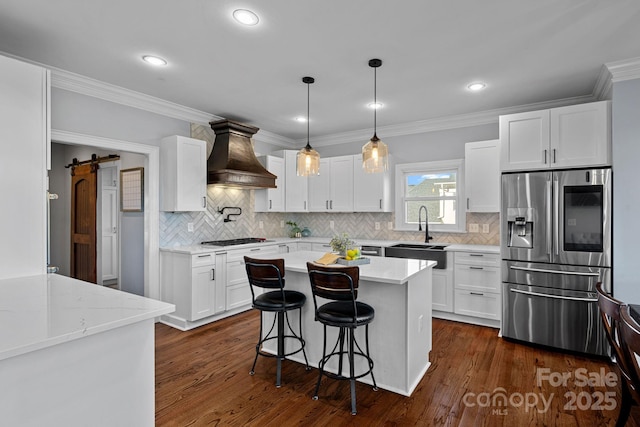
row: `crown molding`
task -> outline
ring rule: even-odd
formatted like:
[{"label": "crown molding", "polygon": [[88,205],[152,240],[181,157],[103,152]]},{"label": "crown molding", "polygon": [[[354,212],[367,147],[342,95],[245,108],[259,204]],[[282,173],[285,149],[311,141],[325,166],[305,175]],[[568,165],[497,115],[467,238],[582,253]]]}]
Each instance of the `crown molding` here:
[{"label": "crown molding", "polygon": [[595,100],[604,100],[611,99],[613,86],[612,79],[612,75],[608,68],[606,64],[602,66],[592,93]]},{"label": "crown molding", "polygon": [[611,75],[611,80],[613,83],[627,80],[636,79],[640,78],[640,57],[637,57],[624,60],[607,63],[605,65]]},{"label": "crown molding", "polygon": [[256,141],[287,149],[293,148],[297,146],[297,141],[293,139],[289,138],[261,129],[251,138]]},{"label": "crown molding", "polygon": [[210,121],[224,119],[217,116],[155,97],[90,78],[88,77],[51,67],[46,67],[51,70],[51,85],[56,88],[74,92],[158,114],[168,117],[194,123],[208,125]]},{"label": "crown molding", "polygon": [[[584,96],[575,97],[522,105],[453,116],[449,116],[412,122],[401,124],[378,127],[376,132],[384,138],[423,133],[467,127],[498,123],[499,116],[509,114],[546,109],[594,101],[593,94]],[[321,136],[313,138],[313,145],[318,147],[362,141],[367,141],[372,135],[372,129],[361,129],[359,130]],[[297,140],[299,145],[307,140]]]}]

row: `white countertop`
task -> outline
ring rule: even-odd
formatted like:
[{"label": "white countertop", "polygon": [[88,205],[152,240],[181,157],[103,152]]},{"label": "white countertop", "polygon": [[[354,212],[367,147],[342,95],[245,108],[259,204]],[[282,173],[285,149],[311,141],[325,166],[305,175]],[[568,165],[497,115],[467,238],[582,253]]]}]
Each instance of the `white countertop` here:
[{"label": "white countertop", "polygon": [[[273,245],[291,243],[317,243],[328,244],[331,239],[330,237],[309,237],[305,238],[270,238],[264,242],[230,246],[211,246],[195,244],[182,246],[180,245],[163,247],[159,250],[164,251],[196,255],[197,254],[226,251],[233,249],[241,249],[250,248],[268,245]],[[460,244],[436,242],[430,244],[441,244],[447,246],[445,250],[450,251],[461,251],[491,253],[500,254],[500,246],[488,245]],[[353,238],[357,245],[363,245],[380,246],[385,247],[400,243],[423,243],[418,241],[375,240],[368,240]]]},{"label": "white countertop", "polygon": [[[433,268],[437,263],[434,261],[407,259],[376,257],[369,257],[371,261],[370,264],[357,265],[360,269],[360,279],[365,280],[393,284],[404,284],[415,275],[421,271],[428,268]],[[278,254],[278,258],[285,259],[285,271],[290,271],[306,273],[308,271],[306,263],[312,261],[319,259],[325,254],[324,252],[308,251],[297,251],[297,252]],[[273,258],[275,254],[265,254],[263,255],[257,255],[256,258]]]},{"label": "white countertop", "polygon": [[0,360],[9,358],[40,349],[160,316],[175,311],[174,305],[54,274],[0,280]]}]

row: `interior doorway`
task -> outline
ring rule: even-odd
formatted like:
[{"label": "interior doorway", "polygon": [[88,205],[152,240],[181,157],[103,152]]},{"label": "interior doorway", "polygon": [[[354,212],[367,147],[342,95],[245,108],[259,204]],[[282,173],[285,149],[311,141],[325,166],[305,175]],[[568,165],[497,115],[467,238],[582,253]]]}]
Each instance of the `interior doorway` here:
[{"label": "interior doorway", "polygon": [[[131,257],[122,252],[121,259],[131,260],[131,264],[139,268],[141,272],[140,284],[140,292],[135,292],[151,298],[160,299],[159,274],[159,203],[158,196],[159,180],[158,176],[159,160],[159,148],[155,146],[116,140],[52,129],[52,142],[67,145],[86,148],[89,154],[102,148],[106,152],[124,154],[129,153],[138,155],[145,170],[144,211],[136,215],[131,214],[131,220],[136,230],[140,228],[140,249]],[[120,232],[121,237],[134,234],[125,229],[124,224]],[[68,232],[66,238],[60,240],[62,245],[66,244],[67,254],[69,249]],[[51,232],[52,236],[61,231],[51,226]],[[130,248],[127,244],[120,242],[122,247]],[[121,168],[129,167],[129,165],[121,164]],[[60,201],[52,201],[52,206]],[[50,177],[54,170],[50,171]],[[54,251],[52,247],[52,257]]]}]

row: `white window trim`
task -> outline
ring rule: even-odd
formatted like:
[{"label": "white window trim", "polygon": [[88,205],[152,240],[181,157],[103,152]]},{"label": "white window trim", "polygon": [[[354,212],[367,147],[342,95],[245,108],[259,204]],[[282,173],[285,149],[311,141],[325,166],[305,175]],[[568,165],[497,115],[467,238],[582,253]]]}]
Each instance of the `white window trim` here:
[{"label": "white window trim", "polygon": [[396,195],[395,206],[395,230],[402,231],[417,231],[417,228],[404,223],[405,211],[404,213],[405,200],[404,187],[405,175],[413,173],[427,171],[432,172],[456,170],[457,177],[456,198],[457,205],[456,218],[456,225],[451,225],[435,224],[429,225],[429,232],[466,233],[466,205],[462,202],[465,200],[464,177],[464,159],[452,159],[454,160],[400,164],[396,165],[395,170]]}]

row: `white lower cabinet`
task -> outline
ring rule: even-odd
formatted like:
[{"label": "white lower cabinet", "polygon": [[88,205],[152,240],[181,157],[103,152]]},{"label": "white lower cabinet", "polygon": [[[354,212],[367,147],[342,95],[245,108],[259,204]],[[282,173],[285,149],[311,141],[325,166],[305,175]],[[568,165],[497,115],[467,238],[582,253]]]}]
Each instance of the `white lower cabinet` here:
[{"label": "white lower cabinet", "polygon": [[[453,313],[454,300],[453,283],[453,271],[452,267],[447,269],[432,269],[432,310]],[[447,257],[453,257],[453,253],[448,253]],[[451,261],[448,259],[448,265],[451,265]]]},{"label": "white lower cabinet", "polygon": [[313,250],[313,244],[310,242],[298,242],[297,245],[297,251],[309,251]]},{"label": "white lower cabinet", "polygon": [[501,317],[501,286],[500,263],[499,255],[479,252],[456,252],[455,257],[455,296],[454,313],[459,314],[499,321]]},{"label": "white lower cabinet", "polygon": [[311,249],[312,251],[325,252],[333,252],[332,248],[330,244],[318,243],[311,243]]},{"label": "white lower cabinet", "polygon": [[227,311],[239,308],[245,306],[250,306],[252,302],[252,294],[245,267],[244,256],[252,257],[257,255],[270,254],[268,253],[279,254],[279,245],[271,245],[269,246],[264,246],[248,249],[238,249],[226,251],[226,309]]},{"label": "white lower cabinet", "polygon": [[162,317],[163,322],[181,329],[187,330],[228,316],[250,308],[252,302],[251,291],[245,269],[244,256],[269,253],[279,254],[279,245],[260,246],[260,247],[194,254],[165,250],[161,250],[161,300],[175,304],[176,312]]},{"label": "white lower cabinet", "polygon": [[186,321],[195,321],[224,311],[224,289],[220,281],[220,260],[214,252],[202,254],[193,254],[161,251],[161,297],[163,301],[175,304],[177,310],[171,315]]}]

